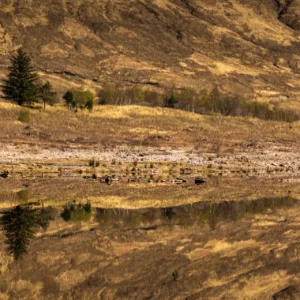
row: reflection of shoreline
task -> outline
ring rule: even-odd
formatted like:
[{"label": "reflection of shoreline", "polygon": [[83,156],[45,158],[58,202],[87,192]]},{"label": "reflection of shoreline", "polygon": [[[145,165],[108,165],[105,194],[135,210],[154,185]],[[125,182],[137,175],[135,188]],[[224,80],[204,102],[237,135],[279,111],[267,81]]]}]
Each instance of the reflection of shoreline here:
[{"label": "reflection of shoreline", "polygon": [[209,202],[205,203],[201,202],[185,205],[173,207],[141,209],[136,210],[122,209],[109,209],[97,208],[95,216],[96,220],[104,227],[140,227],[149,228],[156,226],[168,225],[172,226],[176,225],[185,227],[200,226],[208,225],[213,231],[220,222],[236,221],[241,218],[257,214],[264,213],[269,209],[273,212],[280,208],[293,206],[299,204],[299,200],[289,197],[283,197],[281,198],[269,198],[247,201],[248,200],[213,203]]},{"label": "reflection of shoreline", "polygon": [[[98,229],[111,230],[156,230],[163,227],[169,228],[175,226],[180,226],[184,228],[189,228],[193,227],[198,230],[207,227],[211,230],[217,229],[218,224],[224,222],[235,222],[242,218],[255,216],[255,214],[272,213],[276,212],[276,209],[293,207],[300,204],[300,200],[288,196],[280,198],[266,198],[249,201],[245,200],[214,203],[210,202],[200,202],[173,207],[157,208],[129,209],[120,209],[116,208],[112,209],[96,208],[92,209],[90,203],[82,204],[70,203],[65,206],[61,214],[57,214],[57,208],[48,207],[46,208],[33,208],[32,205],[21,205],[9,210],[0,211],[0,224],[5,234],[8,253],[12,254],[17,259],[21,258],[26,252],[31,239],[34,237],[38,228],[47,229],[51,220],[55,220],[55,216],[75,224],[85,223],[89,223],[93,222],[93,227],[88,230],[93,231]],[[62,238],[86,232],[80,230],[77,232],[69,232],[57,235]],[[39,203],[30,203],[35,205]]]}]

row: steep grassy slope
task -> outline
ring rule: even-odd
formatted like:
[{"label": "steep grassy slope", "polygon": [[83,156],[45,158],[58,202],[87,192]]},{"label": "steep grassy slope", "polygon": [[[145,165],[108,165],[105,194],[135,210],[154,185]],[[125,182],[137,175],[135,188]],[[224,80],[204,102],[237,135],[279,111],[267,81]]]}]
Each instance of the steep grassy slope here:
[{"label": "steep grassy slope", "polygon": [[7,58],[12,51],[23,45],[33,58],[36,66],[42,74],[46,74],[61,91],[65,90],[68,80],[96,88],[104,81],[157,85],[161,87],[179,87],[192,86],[196,88],[211,87],[218,83],[224,91],[260,100],[278,101],[289,107],[297,107],[297,98],[300,92],[299,80],[300,76],[299,27],[299,0],[227,0],[223,1],[209,0],[105,0],[101,1],[81,0],[68,1],[62,0],[37,1],[27,0],[2,0],[0,6],[0,73],[3,77],[8,62]]}]

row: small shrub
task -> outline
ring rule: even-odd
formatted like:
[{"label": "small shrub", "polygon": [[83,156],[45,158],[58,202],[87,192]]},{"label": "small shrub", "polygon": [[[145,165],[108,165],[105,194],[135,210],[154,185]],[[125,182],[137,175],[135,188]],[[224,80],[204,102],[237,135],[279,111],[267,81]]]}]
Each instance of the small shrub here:
[{"label": "small shrub", "polygon": [[90,213],[92,211],[92,207],[90,202],[87,202],[87,203],[83,205],[84,210],[88,213]]},{"label": "small shrub", "polygon": [[72,106],[73,102],[73,95],[71,91],[67,91],[63,97],[63,98],[66,102],[69,107]]},{"label": "small shrub", "polygon": [[95,159],[91,159],[89,162],[89,166],[92,167],[96,166],[95,165]]},{"label": "small shrub", "polygon": [[22,109],[19,114],[18,119],[21,122],[25,123],[29,123],[31,119],[31,115],[29,110],[27,109]]},{"label": "small shrub", "polygon": [[94,102],[93,98],[89,98],[85,106],[85,108],[86,108],[90,111],[94,110],[93,109]]}]

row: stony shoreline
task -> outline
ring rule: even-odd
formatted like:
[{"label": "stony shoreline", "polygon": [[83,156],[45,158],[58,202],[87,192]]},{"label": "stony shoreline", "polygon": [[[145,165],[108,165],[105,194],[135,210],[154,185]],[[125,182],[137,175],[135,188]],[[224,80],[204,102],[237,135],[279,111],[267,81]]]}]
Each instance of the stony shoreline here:
[{"label": "stony shoreline", "polygon": [[197,151],[143,148],[132,148],[124,147],[109,149],[100,148],[96,149],[72,148],[50,149],[39,147],[32,147],[23,144],[22,148],[11,145],[3,145],[0,150],[0,168],[2,169],[20,165],[29,166],[35,166],[35,164],[49,166],[53,165],[70,166],[83,166],[87,165],[89,160],[93,159],[110,164],[116,164],[120,163],[124,164],[145,163],[172,163],[210,169],[217,169],[228,175],[228,172],[245,174],[249,176],[273,178],[284,177],[294,178],[300,176],[300,152],[295,148],[280,146],[275,146],[265,149],[258,148],[231,153],[203,153]]}]

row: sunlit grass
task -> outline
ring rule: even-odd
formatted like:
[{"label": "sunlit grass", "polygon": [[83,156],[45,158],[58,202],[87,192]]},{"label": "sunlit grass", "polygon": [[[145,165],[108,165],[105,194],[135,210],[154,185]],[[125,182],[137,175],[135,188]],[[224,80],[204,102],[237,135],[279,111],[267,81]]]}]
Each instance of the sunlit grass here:
[{"label": "sunlit grass", "polygon": [[74,112],[61,105],[53,107],[48,106],[46,110],[38,109],[30,109],[31,118],[30,124],[37,133],[26,136],[23,130],[25,125],[18,121],[18,114],[22,108],[12,103],[0,101],[1,127],[0,138],[6,142],[28,141],[43,144],[48,143],[57,144],[67,141],[80,146],[84,141],[84,146],[97,144],[105,146],[119,145],[181,148],[190,149],[213,149],[220,145],[241,143],[251,141],[263,142],[267,141],[274,142],[286,139],[300,142],[300,131],[299,122],[295,122],[291,126],[285,122],[265,121],[253,118],[214,116],[200,115],[178,110],[163,108],[153,108],[138,106],[96,106],[92,112],[82,111]]}]

